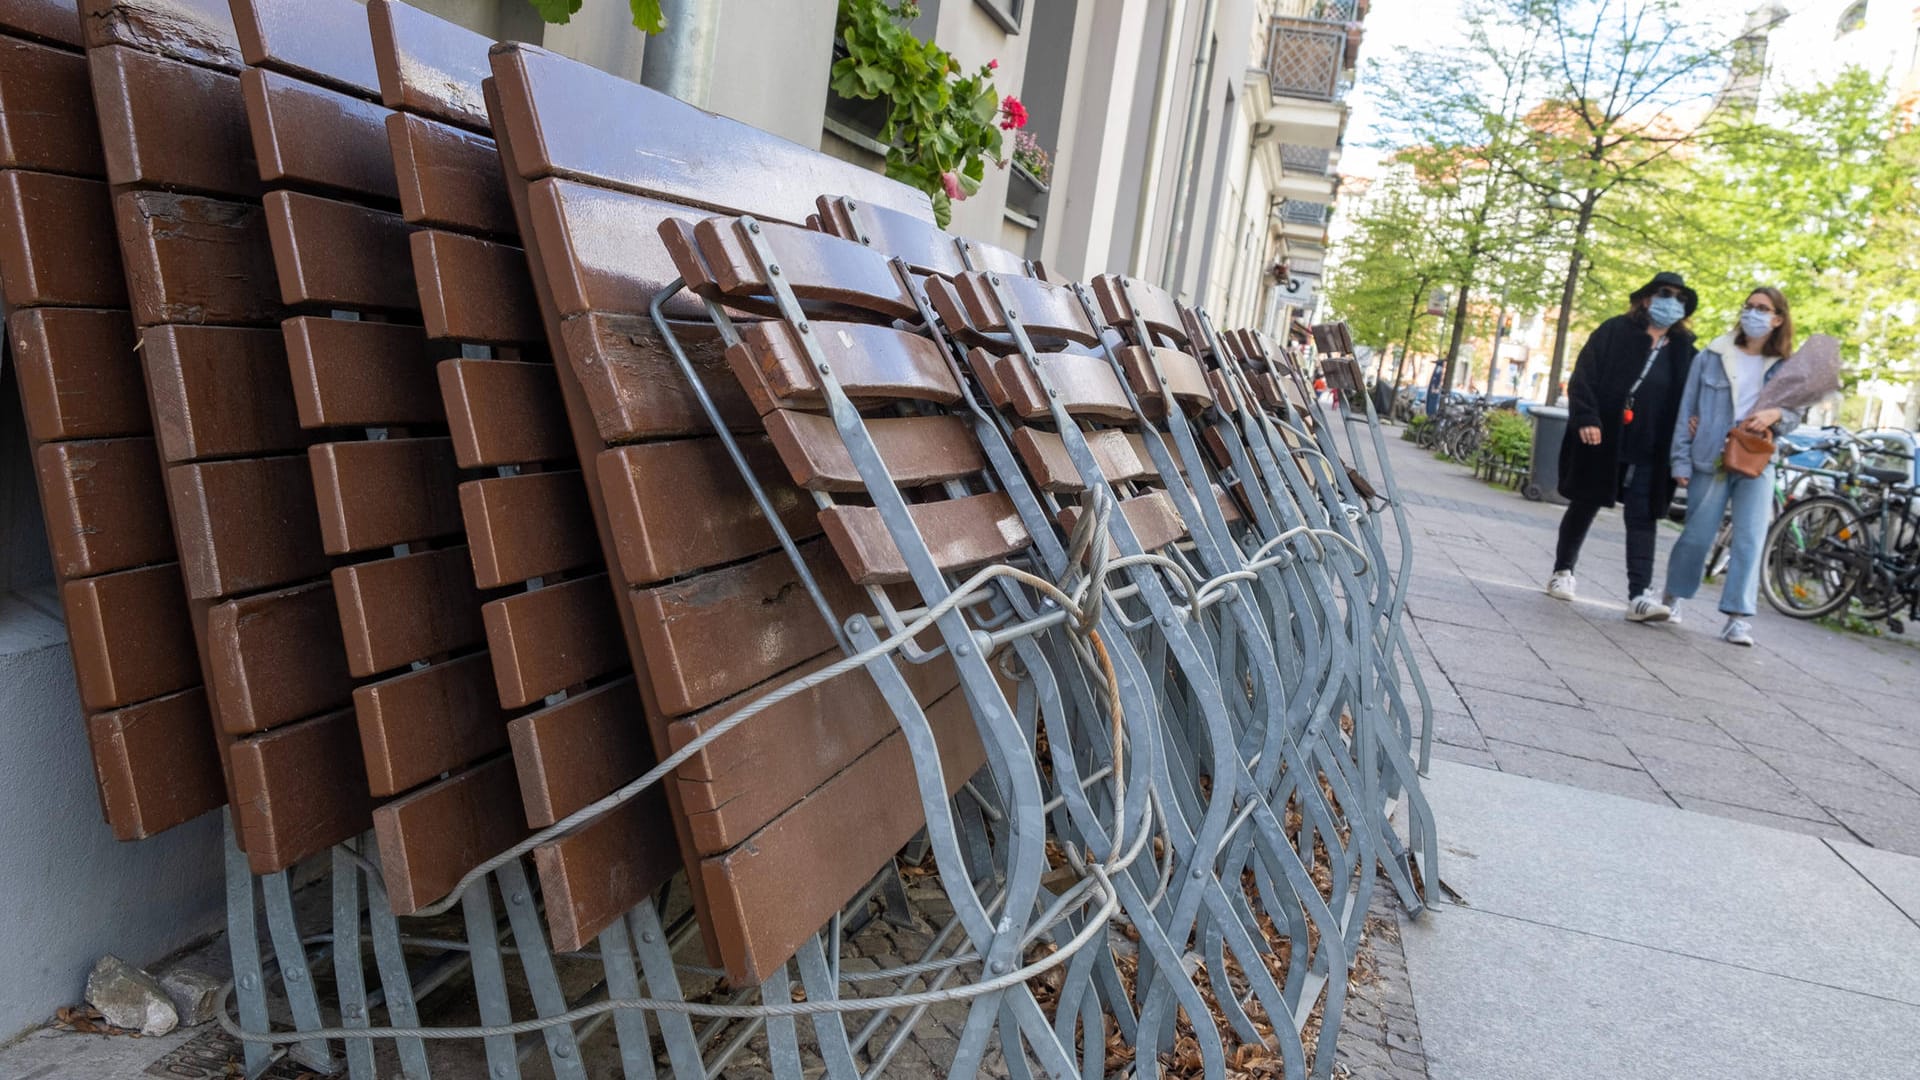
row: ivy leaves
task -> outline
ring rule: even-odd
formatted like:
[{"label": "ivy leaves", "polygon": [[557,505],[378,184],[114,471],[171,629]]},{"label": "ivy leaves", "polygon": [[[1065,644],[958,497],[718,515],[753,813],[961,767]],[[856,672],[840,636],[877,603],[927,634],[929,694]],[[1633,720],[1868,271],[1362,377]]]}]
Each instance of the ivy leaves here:
[{"label": "ivy leaves", "polygon": [[[665,19],[660,0],[628,0],[633,24],[644,33],[658,33],[665,29]],[[582,8],[584,0],[527,0],[545,22],[565,25]]]}]

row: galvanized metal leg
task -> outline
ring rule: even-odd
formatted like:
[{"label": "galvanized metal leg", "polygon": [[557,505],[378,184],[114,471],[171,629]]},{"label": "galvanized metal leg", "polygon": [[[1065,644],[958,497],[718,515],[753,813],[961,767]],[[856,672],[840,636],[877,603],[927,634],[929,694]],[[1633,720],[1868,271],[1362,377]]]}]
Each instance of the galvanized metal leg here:
[{"label": "galvanized metal leg", "polygon": [[[370,1026],[360,944],[360,870],[351,852],[343,845],[338,845],[332,851],[332,889],[335,975],[342,1027],[363,1028]],[[372,1042],[366,1039],[343,1039],[350,1075],[354,1080],[375,1080]]]},{"label": "galvanized metal leg", "polygon": [[[796,1025],[791,1015],[774,1015],[767,1018],[766,1025],[769,1064],[776,1080],[801,1080],[802,1072]],[[760,984],[761,1002],[767,1005],[792,1003],[791,986],[786,965],[782,964]]]},{"label": "galvanized metal leg", "polygon": [[[613,1000],[636,999],[642,996],[640,982],[630,946],[629,935],[625,921],[616,919],[598,937],[608,997]],[[655,1075],[652,1046],[648,1031],[645,1012],[622,1009],[614,1014],[613,1021],[620,1052],[623,1077],[627,1080],[653,1080]]]},{"label": "galvanized metal leg", "polygon": [[[472,952],[472,968],[479,1014],[482,1023],[490,1026],[508,1024],[513,1020],[490,895],[491,884],[485,878],[471,886],[462,900],[468,945]],[[516,1043],[513,1036],[489,1036],[484,1042],[490,1080],[520,1080]]]},{"label": "galvanized metal leg", "polygon": [[[260,878],[268,927],[296,1030],[316,1030],[324,1026],[312,978],[294,912],[287,870]],[[294,1059],[324,1075],[332,1073],[337,1065],[325,1040],[313,1040],[296,1044],[290,1054]]]},{"label": "galvanized metal leg", "polygon": [[[812,1020],[818,1047],[830,1080],[858,1080],[859,1075],[843,1020],[844,1014],[823,1012],[813,1014]],[[802,944],[795,959],[809,1001],[830,1001],[838,998],[838,989],[829,967],[818,934]]]},{"label": "galvanized metal leg", "polygon": [[[419,1025],[416,990],[407,960],[401,946],[397,921],[379,875],[369,870],[368,875],[368,918],[375,959],[390,1025],[397,1027],[414,1027]],[[430,1072],[423,1039],[403,1036],[394,1040],[404,1080],[429,1080]],[[370,832],[362,839],[370,867],[379,867],[377,842]],[[479,943],[472,942],[472,959],[479,957]],[[491,945],[498,937],[490,934],[486,939]]]},{"label": "galvanized metal leg", "polygon": [[[646,899],[627,913],[631,934],[645,976],[647,995],[654,999],[681,1000],[681,990],[671,954],[652,901]],[[662,1011],[656,1017],[674,1076],[680,1080],[704,1077],[705,1071],[690,1019],[686,1013]]]},{"label": "galvanized metal leg", "polygon": [[[266,1001],[264,970],[260,954],[254,882],[245,854],[239,849],[231,811],[225,814],[227,930],[234,975],[240,1025],[246,1031],[266,1035],[271,1027]],[[243,1060],[247,1080],[257,1080],[272,1064],[273,1056],[269,1044],[243,1041]]]},{"label": "galvanized metal leg", "polygon": [[[495,872],[506,904],[509,921],[521,963],[537,1013],[544,1018],[567,1012],[569,1007],[559,983],[545,934],[522,863],[514,859]],[[545,1029],[544,1035],[556,1080],[586,1080],[574,1032],[570,1026],[557,1025]]]}]

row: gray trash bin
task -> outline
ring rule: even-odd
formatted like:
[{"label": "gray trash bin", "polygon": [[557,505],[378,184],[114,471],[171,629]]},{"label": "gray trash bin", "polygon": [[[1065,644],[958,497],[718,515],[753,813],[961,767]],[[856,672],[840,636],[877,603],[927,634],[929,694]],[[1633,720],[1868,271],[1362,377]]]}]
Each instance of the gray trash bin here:
[{"label": "gray trash bin", "polygon": [[1530,412],[1535,427],[1531,458],[1530,476],[1523,493],[1530,500],[1564,505],[1567,501],[1557,491],[1560,452],[1569,417],[1567,408],[1536,406]]}]

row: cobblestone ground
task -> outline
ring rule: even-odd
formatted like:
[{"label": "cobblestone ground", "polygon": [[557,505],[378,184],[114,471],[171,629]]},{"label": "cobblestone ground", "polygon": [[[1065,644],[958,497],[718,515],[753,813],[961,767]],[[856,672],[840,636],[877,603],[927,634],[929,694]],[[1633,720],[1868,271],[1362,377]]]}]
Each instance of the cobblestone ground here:
[{"label": "cobblestone ground", "polygon": [[[1603,512],[1581,554],[1578,601],[1568,604],[1544,596],[1561,510],[1478,481],[1462,466],[1442,462],[1389,432],[1392,460],[1411,511],[1415,559],[1410,588],[1411,637],[1435,709],[1437,757],[1791,830],[1920,855],[1920,631],[1874,638],[1780,617],[1762,602],[1751,649],[1719,641],[1718,587],[1705,586],[1679,625],[1637,625],[1624,621],[1624,535],[1617,510]],[[1658,583],[1678,527],[1667,524],[1660,533]]]},{"label": "cobblestone ground", "polygon": [[1338,1042],[1334,1076],[1346,1080],[1426,1080],[1429,1073],[1402,945],[1398,903],[1389,889],[1376,890],[1368,915],[1359,974],[1351,982]]}]

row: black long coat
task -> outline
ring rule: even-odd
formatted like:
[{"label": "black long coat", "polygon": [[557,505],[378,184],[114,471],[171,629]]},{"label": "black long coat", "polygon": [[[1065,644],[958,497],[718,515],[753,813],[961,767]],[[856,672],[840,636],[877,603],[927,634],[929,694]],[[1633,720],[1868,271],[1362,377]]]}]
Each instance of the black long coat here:
[{"label": "black long coat", "polygon": [[[1623,411],[1628,391],[1646,363],[1650,342],[1643,316],[1619,315],[1600,324],[1581,349],[1568,388],[1569,418],[1559,461],[1559,493],[1571,501],[1613,507],[1620,495],[1620,449],[1623,437]],[[1653,468],[1658,468],[1659,481],[1654,490],[1654,515],[1665,514],[1675,487],[1667,465],[1685,379],[1698,348],[1691,333],[1678,327],[1668,333],[1667,353],[1672,372],[1665,401],[1637,400],[1635,424],[1655,424],[1656,444]],[[1598,425],[1602,431],[1601,443],[1590,446],[1578,439],[1579,428]]]}]

